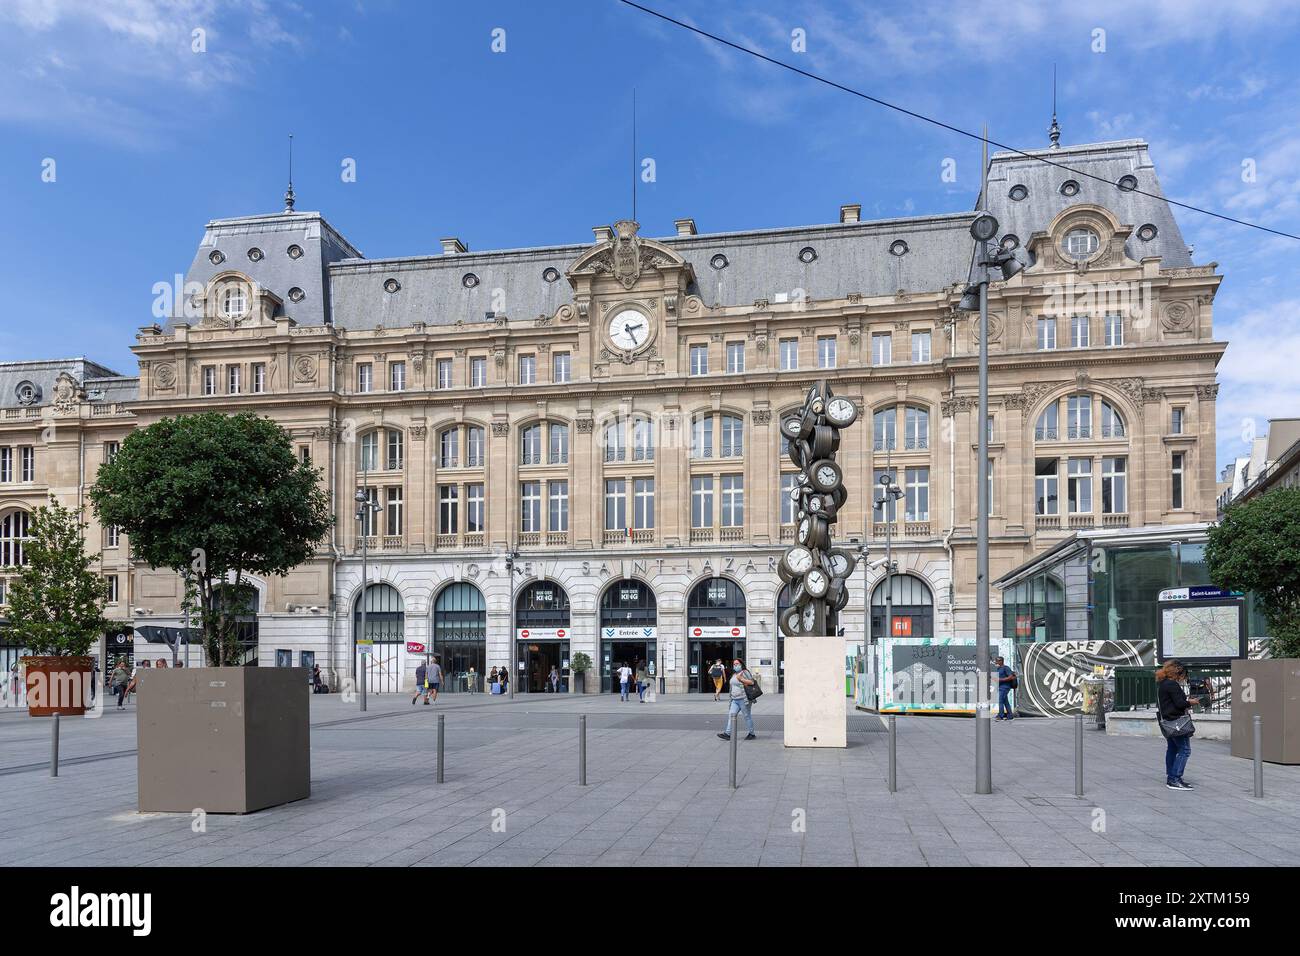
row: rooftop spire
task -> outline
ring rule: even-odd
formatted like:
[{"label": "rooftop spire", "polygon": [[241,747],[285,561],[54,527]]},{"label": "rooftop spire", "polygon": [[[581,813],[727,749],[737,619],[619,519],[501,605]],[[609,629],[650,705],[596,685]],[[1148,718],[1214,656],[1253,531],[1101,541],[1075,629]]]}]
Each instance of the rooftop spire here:
[{"label": "rooftop spire", "polygon": [[1051,149],[1059,149],[1061,132],[1057,119],[1056,88],[1056,66],[1054,63],[1053,68],[1052,99],[1052,122],[1049,130],[1050,146]]},{"label": "rooftop spire", "polygon": [[292,182],[292,162],[293,158],[292,147],[293,134],[289,134],[288,139],[288,187],[284,196],[285,206],[284,213],[288,214],[292,213],[295,202],[295,195]]}]

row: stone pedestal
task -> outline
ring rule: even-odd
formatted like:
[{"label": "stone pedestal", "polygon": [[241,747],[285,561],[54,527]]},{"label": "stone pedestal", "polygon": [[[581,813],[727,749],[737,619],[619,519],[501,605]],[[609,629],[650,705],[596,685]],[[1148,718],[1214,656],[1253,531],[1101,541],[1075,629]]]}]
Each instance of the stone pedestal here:
[{"label": "stone pedestal", "polygon": [[844,643],[842,639],[830,637],[801,637],[785,639],[784,744],[788,747],[847,747],[847,717],[844,669]]}]

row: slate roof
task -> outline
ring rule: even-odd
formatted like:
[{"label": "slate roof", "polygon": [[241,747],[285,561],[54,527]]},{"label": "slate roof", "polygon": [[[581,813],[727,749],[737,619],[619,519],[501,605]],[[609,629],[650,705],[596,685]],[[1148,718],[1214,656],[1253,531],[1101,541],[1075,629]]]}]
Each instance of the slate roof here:
[{"label": "slate roof", "polygon": [[0,408],[13,408],[24,407],[18,399],[18,386],[24,382],[30,382],[40,390],[40,398],[29,407],[40,408],[52,404],[54,384],[61,373],[66,372],[89,391],[101,389],[104,397],[89,399],[98,402],[120,402],[134,400],[138,394],[138,378],[128,377],[83,357],[64,359],[10,362],[0,362]]},{"label": "slate roof", "polygon": [[[1034,232],[1044,230],[1067,205],[1094,204],[1107,208],[1123,223],[1135,229],[1125,245],[1126,254],[1135,261],[1154,256],[1162,257],[1162,268],[1183,268],[1193,264],[1172,210],[1166,201],[1144,140],[1133,140],[1026,151],[1030,157],[1040,156],[1059,164],[1114,182],[1131,173],[1137,180],[1137,189],[1152,195],[1122,189],[1010,151],[996,152],[990,158],[987,191],[987,210],[998,219],[1002,234],[1014,233],[1021,242],[1018,258],[1027,259],[1024,247]],[[1147,223],[1157,226],[1157,238],[1145,242],[1137,236],[1137,230]],[[1028,188],[1028,197],[1017,202],[1008,195],[1016,184]],[[1078,183],[1079,192],[1071,197],[1061,193],[1061,186],[1069,179]],[[974,208],[981,209],[985,201],[982,196]]]}]

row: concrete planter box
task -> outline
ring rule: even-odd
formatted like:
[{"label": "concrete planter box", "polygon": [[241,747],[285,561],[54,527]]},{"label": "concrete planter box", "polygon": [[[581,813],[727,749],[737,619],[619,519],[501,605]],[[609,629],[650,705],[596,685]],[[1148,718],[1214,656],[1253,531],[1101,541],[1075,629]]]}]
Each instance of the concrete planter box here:
[{"label": "concrete planter box", "polygon": [[1284,764],[1300,764],[1300,658],[1277,659],[1237,659],[1232,661],[1232,755],[1238,757],[1253,758],[1253,717],[1259,715],[1262,719],[1262,759],[1268,762]]},{"label": "concrete planter box", "polygon": [[191,812],[196,809],[219,813],[247,813],[310,796],[309,688],[306,668],[221,667],[212,668],[141,670],[138,691],[138,763],[139,811],[144,812]]},{"label": "concrete planter box", "polygon": [[[1145,736],[1163,739],[1155,717],[1156,711],[1152,709],[1128,711],[1113,711],[1106,714],[1106,734],[1119,736]],[[1228,713],[1194,713],[1192,717],[1196,728],[1193,740],[1229,740],[1231,736],[1231,719]]]}]

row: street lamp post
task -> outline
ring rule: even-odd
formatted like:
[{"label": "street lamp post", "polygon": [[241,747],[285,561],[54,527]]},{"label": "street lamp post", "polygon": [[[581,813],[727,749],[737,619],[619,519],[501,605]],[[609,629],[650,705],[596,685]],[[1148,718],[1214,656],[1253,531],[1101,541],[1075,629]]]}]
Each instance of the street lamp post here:
[{"label": "street lamp post", "polygon": [[[885,636],[892,637],[893,618],[892,607],[892,579],[895,569],[892,559],[892,530],[897,502],[904,494],[902,487],[895,482],[892,467],[892,456],[887,454],[887,464],[885,473],[879,480],[883,494],[874,502],[881,508],[886,518],[885,603],[886,608],[885,627]],[[868,594],[868,614],[871,599]]]},{"label": "street lamp post", "polygon": [[[510,699],[514,699],[517,668],[518,644],[515,619],[516,605],[515,598],[512,593],[510,605],[510,629],[509,642],[510,656],[507,668],[507,677]],[[516,551],[507,552],[505,563],[512,592],[515,566]]]},{"label": "street lamp post", "polygon": [[367,666],[358,666],[357,659],[358,655],[368,657],[368,652],[362,652],[360,641],[366,639],[366,616],[368,569],[368,535],[370,520],[374,514],[380,510],[378,503],[370,501],[368,494],[367,475],[363,470],[363,487],[358,489],[355,495],[357,506],[356,514],[361,534],[362,572],[362,585],[360,595],[360,611],[359,634],[354,644],[353,666],[360,689],[359,702],[362,713],[367,710]]},{"label": "street lamp post", "polygon": [[976,794],[992,794],[991,749],[991,720],[989,690],[990,645],[989,570],[989,519],[988,402],[988,288],[991,269],[998,268],[1003,280],[1010,279],[1024,267],[1013,255],[1014,242],[1003,242],[994,251],[989,244],[998,234],[999,224],[989,213],[979,213],[973,221],[969,231],[976,242],[976,261],[975,282],[966,289],[957,309],[979,312],[978,412],[977,431],[978,435],[977,540],[976,644],[977,698],[976,723]]}]

